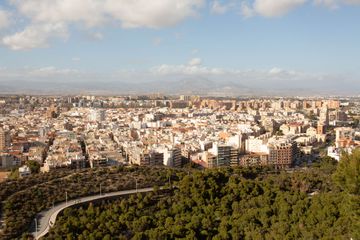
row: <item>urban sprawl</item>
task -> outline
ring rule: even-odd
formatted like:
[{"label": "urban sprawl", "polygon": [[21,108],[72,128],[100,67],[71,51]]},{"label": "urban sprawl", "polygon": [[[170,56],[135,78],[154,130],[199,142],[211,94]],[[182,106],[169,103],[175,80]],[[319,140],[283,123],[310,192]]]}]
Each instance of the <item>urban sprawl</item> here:
[{"label": "urban sprawl", "polygon": [[360,101],[356,98],[291,98],[262,98],[244,99],[204,98],[197,96],[187,96],[169,97],[158,94],[147,96],[106,97],[94,96],[0,96],[0,168],[4,170],[18,169],[20,177],[24,177],[32,173],[26,164],[29,160],[40,163],[42,172],[53,171],[60,168],[94,168],[104,166],[129,165],[163,165],[173,167],[180,167],[190,163],[206,168],[226,166],[269,166],[277,169],[305,167],[321,156],[328,156],[338,160],[342,153],[351,151],[360,145],[360,131],[359,127]]}]

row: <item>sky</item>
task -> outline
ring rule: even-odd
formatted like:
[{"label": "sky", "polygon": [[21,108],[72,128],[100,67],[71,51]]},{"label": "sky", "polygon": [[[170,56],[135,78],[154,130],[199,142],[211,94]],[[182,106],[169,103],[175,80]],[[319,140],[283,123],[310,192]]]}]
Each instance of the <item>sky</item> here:
[{"label": "sky", "polygon": [[288,88],[297,88],[306,85],[321,89],[325,85],[332,90],[341,89],[352,93],[360,90],[360,0],[182,0],[0,0],[0,82],[33,81],[40,79],[48,82],[89,80],[98,82],[117,81],[131,82],[136,81],[161,81],[165,79],[196,78],[209,78],[215,81],[231,79],[249,87],[270,86],[283,83]]}]

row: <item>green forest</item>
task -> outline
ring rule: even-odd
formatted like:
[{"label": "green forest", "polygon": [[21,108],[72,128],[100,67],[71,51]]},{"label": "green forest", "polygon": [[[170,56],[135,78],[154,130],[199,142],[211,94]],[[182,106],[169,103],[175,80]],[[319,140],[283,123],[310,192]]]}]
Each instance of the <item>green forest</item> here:
[{"label": "green forest", "polygon": [[100,188],[100,184],[102,184],[102,193],[111,192],[129,189],[134,189],[138,180],[138,188],[149,187],[156,185],[162,185],[168,181],[169,177],[176,179],[176,173],[183,170],[172,169],[161,167],[133,167],[117,167],[93,169],[73,170],[60,169],[46,174],[36,174],[29,177],[18,179],[10,179],[0,184],[0,219],[3,223],[0,232],[0,239],[19,239],[22,235],[26,240],[30,235],[26,233],[31,229],[36,214],[44,210],[52,208],[53,205],[65,201],[65,191],[69,200],[84,196],[99,194]]},{"label": "green forest", "polygon": [[105,201],[101,204],[94,205],[90,204],[77,208],[66,209],[51,230],[46,239],[169,239],[355,239],[360,239],[360,151],[356,151],[351,155],[345,155],[339,164],[330,158],[324,158],[317,164],[310,168],[298,170],[277,172],[259,168],[224,168],[178,173],[178,181],[173,181],[164,189],[156,188],[154,192],[134,195],[113,201]]}]

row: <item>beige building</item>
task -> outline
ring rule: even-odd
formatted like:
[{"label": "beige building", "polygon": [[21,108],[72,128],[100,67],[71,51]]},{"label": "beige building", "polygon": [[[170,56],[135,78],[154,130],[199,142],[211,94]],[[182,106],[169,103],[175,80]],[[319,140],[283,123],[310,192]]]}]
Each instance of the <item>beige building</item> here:
[{"label": "beige building", "polygon": [[345,148],[350,146],[354,143],[355,133],[354,129],[353,129],[349,127],[340,127],[335,129],[336,135],[335,143],[337,148]]},{"label": "beige building", "polygon": [[288,168],[292,166],[296,158],[298,153],[297,144],[294,142],[289,142],[287,143],[283,143],[273,144],[269,145],[269,154],[268,163],[278,168]]},{"label": "beige building", "polygon": [[10,136],[8,132],[3,130],[4,129],[0,128],[0,152],[2,151],[6,151],[6,150],[10,145]]},{"label": "beige building", "polygon": [[257,154],[256,153],[254,154],[250,154],[244,155],[240,157],[240,165],[243,166],[247,167],[256,166],[264,166],[268,164],[268,154],[261,153]]}]

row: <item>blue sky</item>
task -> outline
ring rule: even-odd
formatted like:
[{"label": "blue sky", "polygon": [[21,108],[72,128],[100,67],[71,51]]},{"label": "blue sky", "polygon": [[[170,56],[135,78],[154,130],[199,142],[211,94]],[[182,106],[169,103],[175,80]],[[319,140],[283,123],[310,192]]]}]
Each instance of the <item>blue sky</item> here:
[{"label": "blue sky", "polygon": [[359,76],[360,62],[360,1],[356,0],[245,0],[212,1],[198,0],[138,0],[136,4],[123,0],[9,0],[0,0],[0,81],[11,79],[14,75],[29,79],[39,76],[33,73],[39,71],[45,73],[41,77],[68,79],[94,73],[110,76],[128,71],[137,73],[146,78],[160,69],[167,69],[161,74],[195,74],[210,75],[216,73],[219,79],[240,72],[257,71],[265,77],[270,73],[282,74],[277,77],[295,78],[300,81],[303,77],[314,79],[330,76],[337,81],[348,77],[352,81],[357,81]]}]

